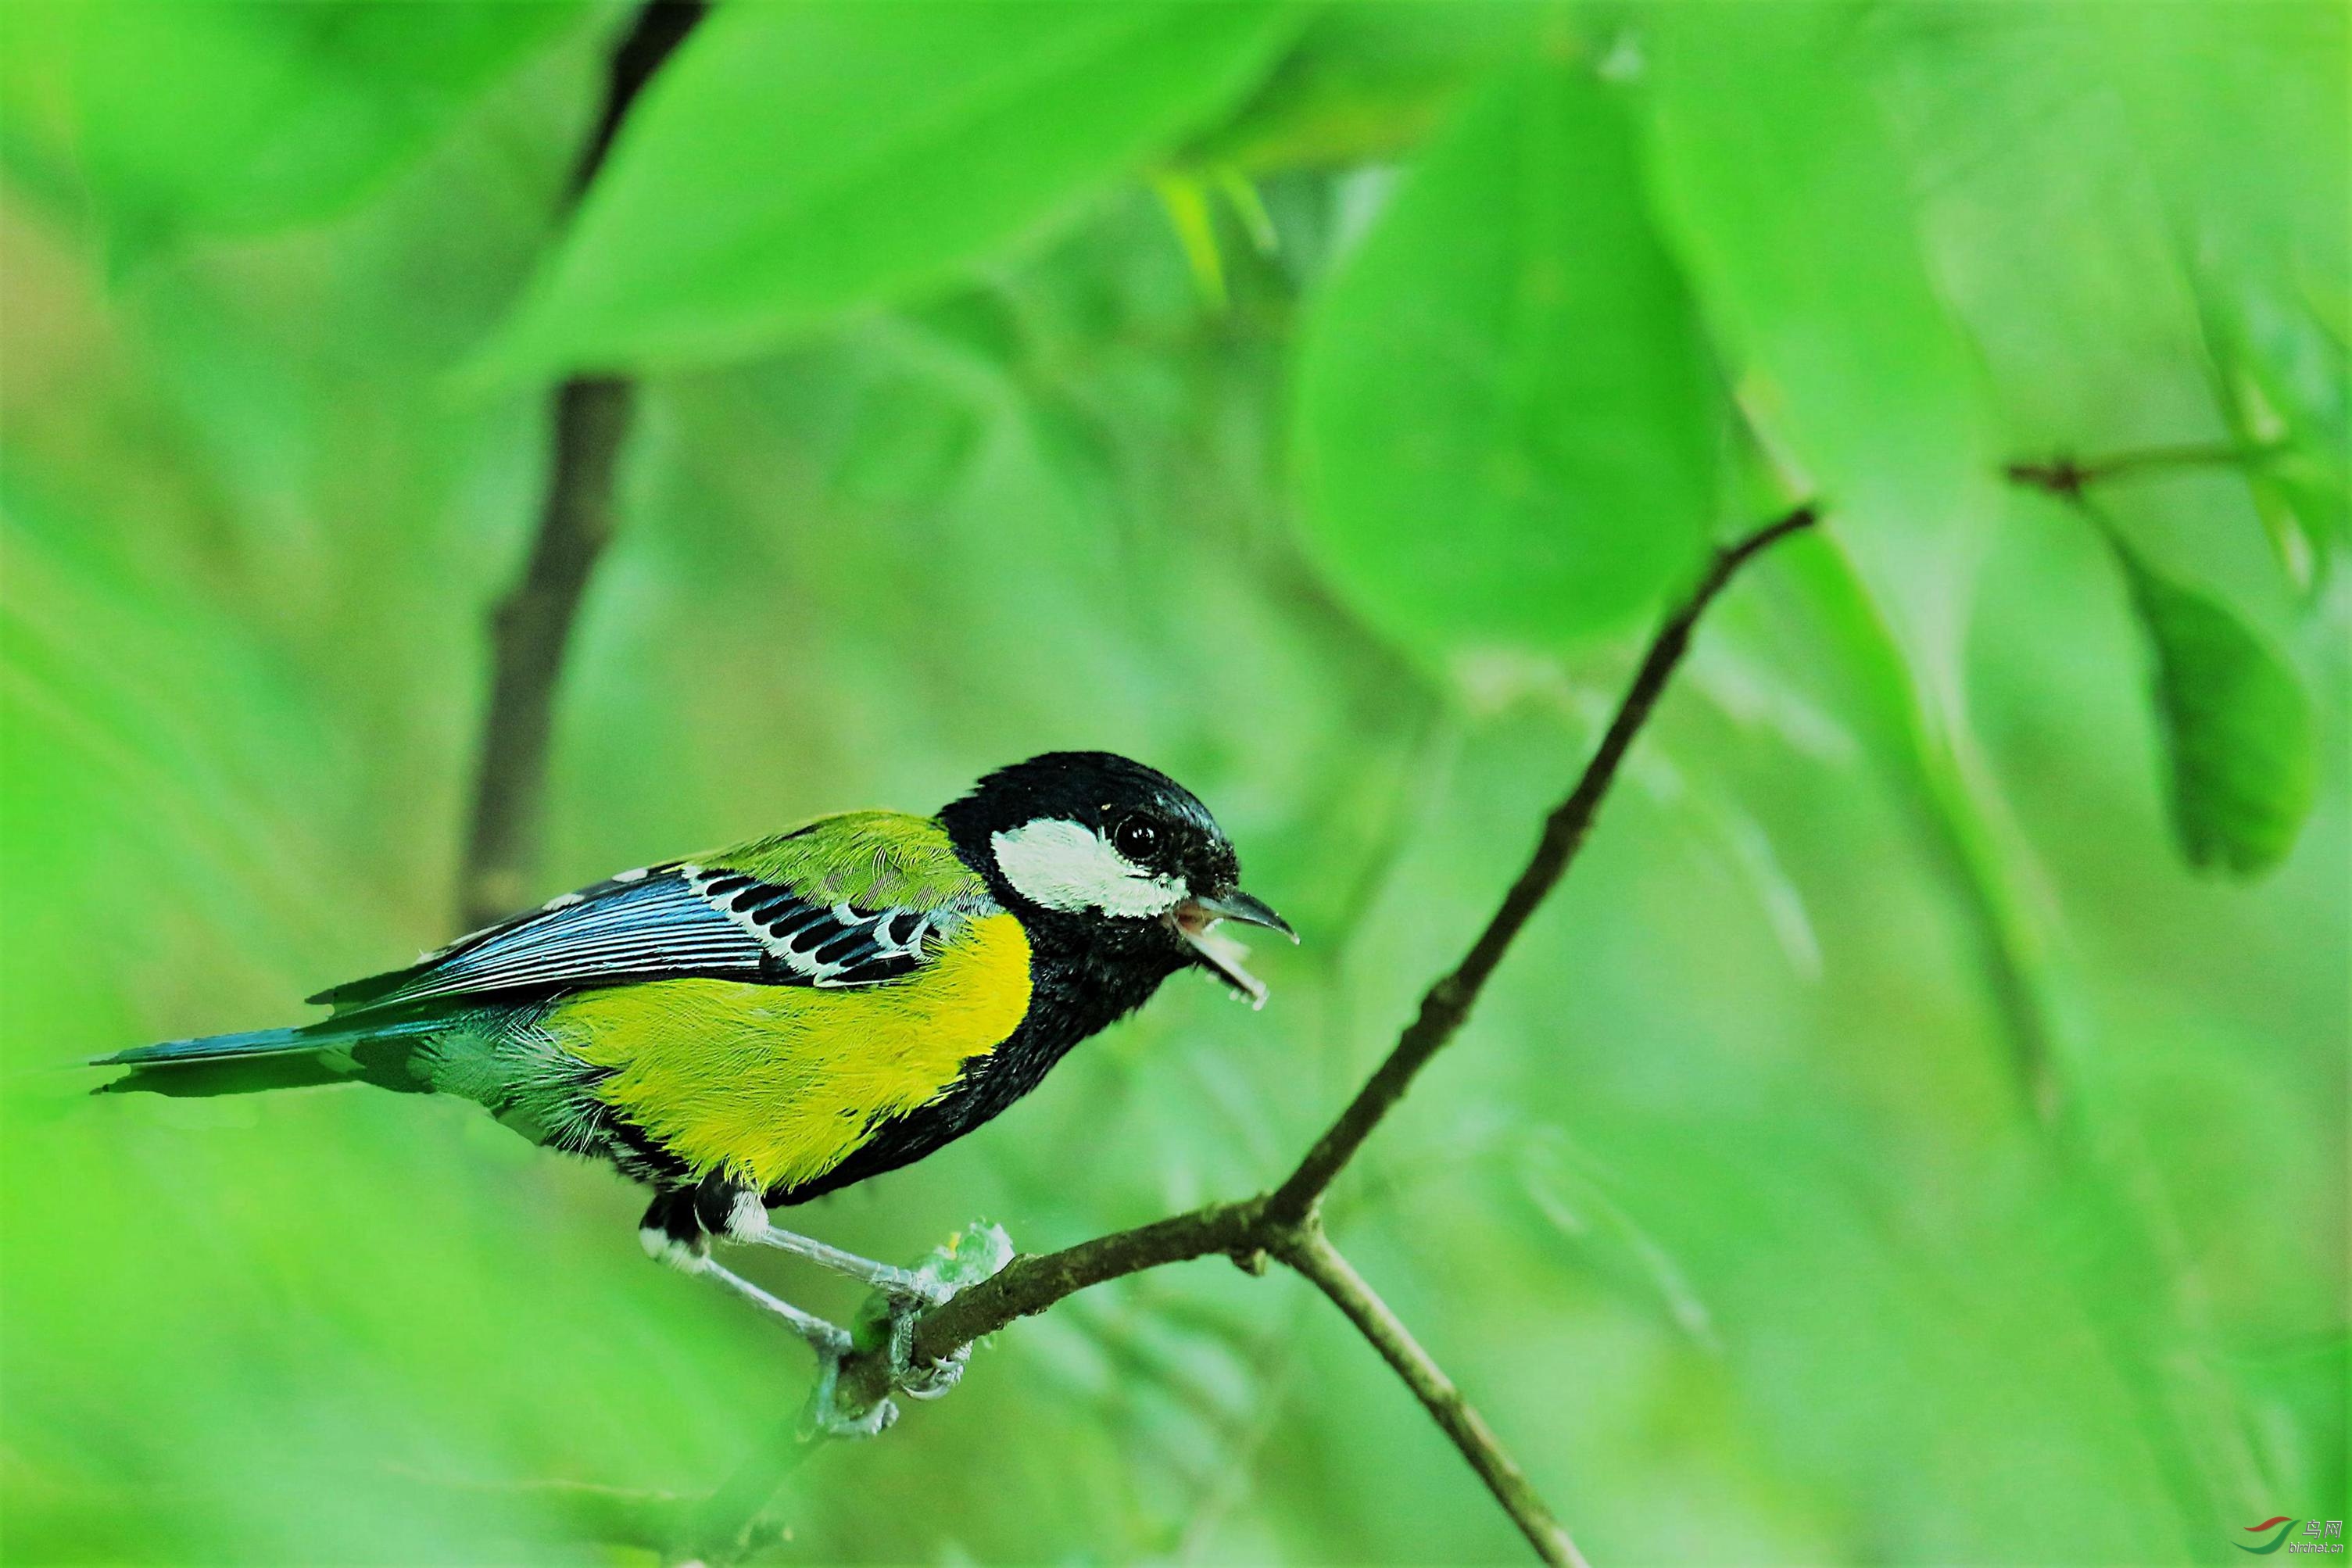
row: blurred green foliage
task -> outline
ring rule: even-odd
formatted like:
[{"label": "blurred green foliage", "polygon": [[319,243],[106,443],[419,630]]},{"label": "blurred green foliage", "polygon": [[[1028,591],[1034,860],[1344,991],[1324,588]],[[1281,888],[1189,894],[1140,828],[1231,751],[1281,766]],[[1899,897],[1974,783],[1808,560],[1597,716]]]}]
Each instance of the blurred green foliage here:
[{"label": "blurred green foliage", "polygon": [[[549,1480],[700,1491],[801,1397],[798,1353],[719,1294],[645,1265],[628,1233],[640,1200],[607,1173],[533,1152],[464,1107],[342,1090],[195,1104],[89,1101],[77,1058],[153,1037],[285,1020],[297,995],[446,936],[492,601],[516,571],[545,470],[543,372],[648,371],[614,548],[594,584],[562,689],[546,889],[843,805],[934,805],[988,766],[1057,744],[1129,750],[1200,789],[1306,944],[1259,955],[1276,1000],[1255,1016],[1181,983],[981,1135],[805,1215],[835,1243],[912,1259],[977,1212],[1038,1250],[1275,1178],[1321,1126],[1490,908],[1605,715],[1643,620],[1719,538],[1819,489],[1832,521],[1752,570],[1719,608],[1574,875],[1335,1199],[1337,1237],[1484,1409],[1597,1562],[2213,1562],[2255,1520],[2344,1513],[2346,1463],[2347,265],[2345,13],[2334,5],[1021,6],[729,5],[685,46],[572,223],[563,199],[624,14],[606,6],[16,1],[0,13],[0,648],[6,691],[0,1012],[0,1548],[10,1561],[590,1561]],[[783,1561],[1510,1561],[1521,1545],[1385,1370],[1301,1284],[1202,1264],[1086,1294],[1006,1334],[950,1399],[794,1478]],[[2127,468],[2091,487],[2101,516],[2000,480],[2002,462],[2191,446],[2230,459]],[[768,1279],[838,1317],[849,1300],[780,1266]]]},{"label": "blurred green foliage", "polygon": [[52,116],[45,130],[72,142],[75,169],[58,178],[85,180],[121,264],[199,237],[256,233],[335,215],[423,152],[503,70],[578,16],[580,6],[559,3],[417,7],[394,5],[311,5],[257,3],[176,5],[142,4],[29,7],[11,18],[10,115]]},{"label": "blurred green foliage", "polygon": [[1545,62],[1507,73],[1465,108],[1416,163],[1412,177],[1326,289],[1299,369],[1301,484],[1315,552],[1347,595],[1385,631],[1440,649],[1500,640],[1539,649],[1591,637],[1692,574],[1718,498],[1714,388],[1694,315],[1672,261],[1647,223],[1629,112],[1585,68]]},{"label": "blurred green foliage", "polygon": [[1178,0],[1111,5],[1057,0],[1004,7],[936,0],[869,5],[755,5],[724,8],[634,111],[631,132],[490,360],[525,372],[583,365],[625,369],[738,357],[845,310],[926,284],[1055,216],[1234,97],[1260,70],[1286,31],[1286,13],[1271,4],[1190,5]]}]

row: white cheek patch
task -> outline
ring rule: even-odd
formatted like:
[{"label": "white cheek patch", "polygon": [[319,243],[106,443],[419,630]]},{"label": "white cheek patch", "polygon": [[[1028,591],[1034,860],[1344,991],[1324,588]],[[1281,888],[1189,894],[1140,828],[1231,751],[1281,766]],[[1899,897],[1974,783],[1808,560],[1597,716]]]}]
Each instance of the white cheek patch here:
[{"label": "white cheek patch", "polygon": [[1063,911],[1091,910],[1119,917],[1146,918],[1166,913],[1185,896],[1186,889],[1176,878],[1153,874],[1129,861],[1099,835],[1081,824],[1065,819],[1042,819],[992,836],[992,846],[999,868],[1016,891],[1042,907]]}]

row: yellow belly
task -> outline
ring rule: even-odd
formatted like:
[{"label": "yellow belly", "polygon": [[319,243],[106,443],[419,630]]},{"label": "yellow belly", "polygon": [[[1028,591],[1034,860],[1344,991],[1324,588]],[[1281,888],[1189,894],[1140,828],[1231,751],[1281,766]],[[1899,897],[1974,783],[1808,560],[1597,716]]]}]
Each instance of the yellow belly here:
[{"label": "yellow belly", "polygon": [[586,1061],[615,1069],[595,1090],[701,1175],[715,1170],[758,1187],[804,1183],[833,1168],[865,1142],[877,1123],[935,1101],[956,1083],[965,1059],[988,1053],[1012,1036],[1030,1000],[1029,944],[1016,919],[1002,913],[970,921],[921,970],[903,979],[865,988],[833,990],[700,979],[663,981],[580,994],[559,1004],[546,1023],[562,1047]]}]

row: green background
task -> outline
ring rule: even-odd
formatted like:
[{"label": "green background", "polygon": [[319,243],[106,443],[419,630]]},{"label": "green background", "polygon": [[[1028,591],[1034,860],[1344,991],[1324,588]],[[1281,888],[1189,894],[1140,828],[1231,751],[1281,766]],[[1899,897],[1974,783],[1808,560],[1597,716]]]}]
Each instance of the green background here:
[{"label": "green background", "polygon": [[[2222,1563],[2250,1522],[2346,1513],[2347,653],[2347,62],[2341,7],[2252,5],[726,5],[656,80],[576,217],[563,197],[625,12],[554,5],[9,5],[0,12],[0,575],[6,696],[0,1187],[0,1549],[10,1562],[630,1562],[574,1539],[539,1482],[704,1490],[802,1398],[802,1353],[721,1293],[646,1264],[630,1232],[642,1198],[608,1173],[531,1151],[467,1106],[336,1089],[236,1101],[89,1100],[79,1058],[152,1038],[289,1021],[298,996],[448,936],[493,601],[517,572],[545,472],[545,387],[567,370],[645,372],[614,546],[591,588],[562,688],[541,890],[849,805],[936,806],[984,769],[1053,746],[1108,746],[1163,765],[1209,800],[1303,945],[1261,949],[1262,1015],[1183,979],[979,1136],[799,1215],[835,1244],[910,1258],[978,1215],[1039,1251],[1278,1178],[1475,932],[1589,747],[1656,610],[1720,539],[1817,492],[1831,521],[1750,570],[1718,608],[1579,864],[1477,1011],[1333,1194],[1333,1234],[1482,1408],[1596,1563]],[[1201,1262],[1088,1293],[1003,1335],[952,1396],[803,1469],[782,1500],[782,1562],[1512,1562],[1524,1547],[1399,1384],[1303,1282]],[[2095,515],[2000,479],[2005,461],[2194,449],[2095,486]],[[836,1315],[844,1290],[762,1258],[760,1276]]]}]

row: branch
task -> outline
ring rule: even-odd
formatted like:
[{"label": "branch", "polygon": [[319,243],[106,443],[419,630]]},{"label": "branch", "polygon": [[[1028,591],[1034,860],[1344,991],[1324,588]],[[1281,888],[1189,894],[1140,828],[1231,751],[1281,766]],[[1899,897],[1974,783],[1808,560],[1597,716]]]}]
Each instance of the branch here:
[{"label": "branch", "polygon": [[[1210,1256],[1227,1255],[1256,1272],[1263,1267],[1252,1258],[1268,1250],[1263,1198],[1240,1203],[1213,1204],[1136,1228],[1099,1237],[1046,1256],[1020,1258],[989,1280],[961,1292],[924,1318],[916,1333],[913,1354],[919,1363],[937,1363],[963,1346],[1047,1308],[1076,1291],[1150,1268]],[[845,1387],[852,1372],[871,1376],[862,1362],[844,1373]]]},{"label": "branch", "polygon": [[1283,1260],[1322,1290],[1391,1365],[1471,1465],[1543,1562],[1565,1568],[1589,1568],[1579,1549],[1477,1412],[1383,1301],[1323,1234],[1319,1224],[1300,1226],[1280,1254]]},{"label": "branch", "polygon": [[[1685,652],[1697,619],[1748,559],[1815,519],[1805,506],[1718,552],[1695,590],[1661,627],[1577,786],[1548,819],[1533,855],[1464,961],[1431,989],[1386,1060],[1285,1182],[1268,1195],[1204,1207],[1039,1258],[1024,1258],[925,1315],[914,1331],[913,1359],[929,1363],[1081,1289],[1147,1269],[1221,1253],[1257,1274],[1270,1254],[1316,1285],[1376,1348],[1465,1458],[1543,1561],[1567,1568],[1585,1568],[1574,1543],[1477,1412],[1325,1236],[1318,1213],[1320,1198],[1435,1053],[1453,1039],[1510,945],[1573,861],[1627,752]],[[572,377],[554,392],[549,489],[523,574],[492,614],[493,671],[470,816],[461,901],[466,924],[479,925],[526,901],[541,827],[555,689],[572,625],[594,568],[612,534],[615,475],[635,399],[632,384],[617,377]],[[635,99],[705,13],[704,0],[647,0],[613,57],[601,110],[572,182],[573,201],[593,182]],[[693,1513],[688,1533],[701,1556],[734,1563],[764,1542],[759,1519],[776,1489],[815,1447],[796,1423],[782,1427]],[[895,1393],[895,1375],[883,1352],[856,1352],[839,1368],[834,1392],[840,1408],[870,1410]],[[672,1503],[583,1494],[604,1535],[663,1535]],[[2074,493],[2088,475],[2067,466]]]},{"label": "branch", "polygon": [[[911,1357],[918,1365],[939,1363],[975,1341],[1083,1289],[1150,1268],[1223,1255],[1255,1274],[1274,1257],[1312,1282],[1343,1311],[1414,1393],[1547,1563],[1583,1568],[1576,1546],[1479,1415],[1324,1235],[1318,1212],[1320,1197],[1402,1096],[1413,1077],[1457,1032],[1509,946],[1570,865],[1633,744],[1688,647],[1696,621],[1743,565],[1776,542],[1815,522],[1816,509],[1805,505],[1718,552],[1696,587],[1656,633],[1599,745],[1571,793],[1549,816],[1534,853],[1465,959],[1431,989],[1389,1057],[1286,1181],[1271,1193],[1240,1202],[1213,1204],[1041,1257],[1024,1257],[923,1315],[915,1329]],[[714,1494],[698,1542],[708,1561],[736,1561],[730,1546],[750,1528],[789,1469],[812,1446],[796,1422],[782,1428]],[[894,1393],[892,1370],[883,1351],[860,1351],[842,1363],[833,1392],[844,1411],[869,1410]]]},{"label": "branch", "polygon": [[594,564],[610,537],[614,479],[633,400],[632,385],[622,380],[574,378],[554,393],[553,453],[549,490],[523,574],[496,607],[491,621],[493,671],[471,811],[460,913],[464,930],[488,924],[526,903],[541,828],[554,693],[570,633]]},{"label": "branch", "polygon": [[1624,757],[1685,652],[1697,619],[1741,566],[1757,553],[1815,521],[1815,510],[1806,505],[1717,552],[1707,573],[1655,636],[1605,733],[1572,792],[1549,816],[1536,850],[1470,952],[1454,972],[1433,986],[1389,1057],[1270,1200],[1269,1214],[1286,1223],[1302,1220],[1431,1058],[1454,1037],[1512,942],[1563,876],[1583,842]]},{"label": "branch", "polygon": [[597,121],[573,173],[572,189],[574,200],[583,195],[602,168],[623,121],[641,91],[708,11],[706,0],[646,0],[614,52],[609,66],[606,89]]},{"label": "branch", "polygon": [[2013,483],[2079,502],[2089,485],[2139,473],[2187,468],[2259,465],[2288,450],[2286,443],[2242,443],[2227,441],[2168,445],[2128,450],[2085,462],[2064,455],[2043,460],[2017,460],[2005,465],[2002,476]]},{"label": "branch", "polygon": [[[552,399],[552,449],[547,494],[523,574],[494,610],[491,625],[493,674],[481,734],[459,900],[464,927],[484,925],[527,902],[541,824],[554,696],[570,633],[593,568],[611,536],[615,473],[634,401],[631,383],[616,378],[574,377],[557,387]],[[622,121],[641,89],[704,13],[702,0],[650,0],[613,55],[599,117],[571,182],[575,202],[601,167]]]}]

